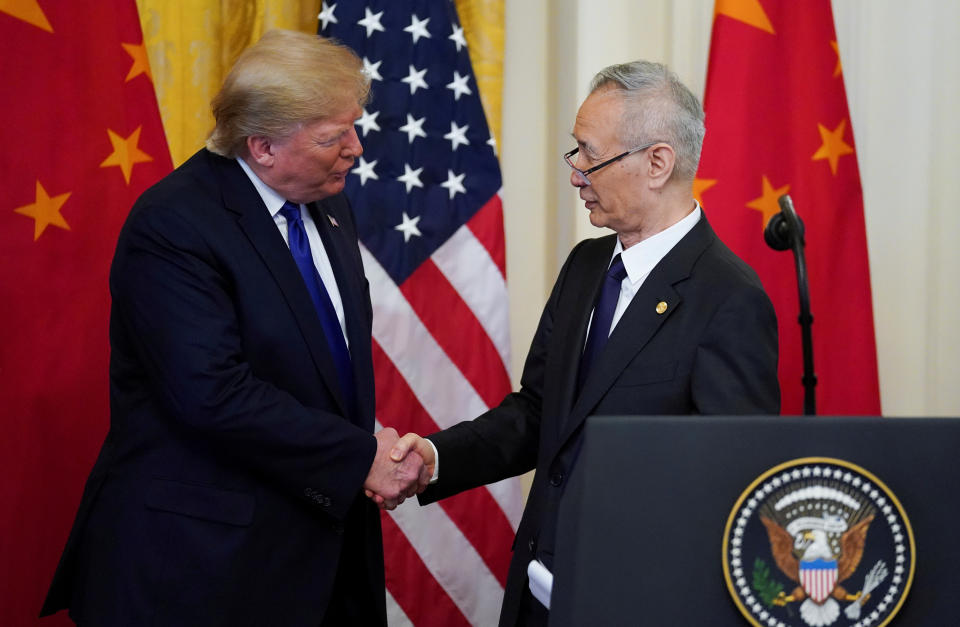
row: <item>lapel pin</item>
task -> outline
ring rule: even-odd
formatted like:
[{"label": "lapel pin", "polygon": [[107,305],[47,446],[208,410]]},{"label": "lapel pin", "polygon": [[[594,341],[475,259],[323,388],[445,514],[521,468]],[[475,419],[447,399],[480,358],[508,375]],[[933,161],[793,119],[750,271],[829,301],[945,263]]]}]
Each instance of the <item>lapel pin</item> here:
[{"label": "lapel pin", "polygon": [[668,304],[664,301],[660,301],[656,306],[656,310],[657,314],[661,314],[665,313],[668,307]]},{"label": "lapel pin", "polygon": [[332,215],[328,214],[327,215],[329,221],[333,227],[339,227],[339,225],[337,221]]}]

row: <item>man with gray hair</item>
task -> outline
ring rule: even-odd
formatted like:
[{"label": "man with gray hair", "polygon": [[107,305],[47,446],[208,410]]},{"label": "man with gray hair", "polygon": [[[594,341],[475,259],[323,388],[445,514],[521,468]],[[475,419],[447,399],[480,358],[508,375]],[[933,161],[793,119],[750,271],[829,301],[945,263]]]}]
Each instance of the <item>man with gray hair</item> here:
[{"label": "man with gray hair", "polygon": [[545,308],[526,361],[519,390],[484,415],[422,439],[414,435],[404,436],[395,448],[418,451],[436,470],[433,484],[418,498],[423,505],[471,488],[537,469],[515,542],[500,621],[501,626],[546,624],[547,612],[541,590],[535,599],[528,583],[528,570],[553,565],[558,504],[575,466],[583,424],[589,415],[672,414],[778,414],[779,408],[777,325],[774,310],[756,274],[718,239],[691,192],[704,134],[703,112],[695,96],[663,65],[639,61],[605,68],[593,80],[590,93],[580,108],[572,132],[577,147],[563,155],[571,169],[570,182],[577,188],[595,226],[611,228],[614,234],[581,242],[573,249],[561,271]]},{"label": "man with gray hair", "polygon": [[391,428],[374,434],[374,391],[371,346],[371,306],[350,205],[342,193],[347,174],[362,151],[355,126],[370,86],[359,59],[349,49],[310,34],[272,30],[238,59],[212,104],[216,124],[206,146],[138,199],[121,231],[111,270],[110,429],[87,484],[73,528],[42,612],[46,614],[68,607],[76,623],[94,626],[387,625],[379,510],[363,496],[364,489],[382,493],[389,508],[422,489],[430,475],[417,455],[400,465],[388,456],[399,435]]}]

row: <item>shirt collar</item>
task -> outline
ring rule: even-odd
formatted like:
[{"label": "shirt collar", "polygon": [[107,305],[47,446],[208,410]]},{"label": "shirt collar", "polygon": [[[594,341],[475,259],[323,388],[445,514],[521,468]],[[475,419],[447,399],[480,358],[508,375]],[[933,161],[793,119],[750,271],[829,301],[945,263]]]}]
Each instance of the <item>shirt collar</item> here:
[{"label": "shirt collar", "polygon": [[695,201],[696,205],[693,211],[676,223],[656,234],[624,250],[618,236],[612,256],[620,254],[631,283],[636,283],[642,280],[683,237],[693,228],[700,219],[701,211],[699,203]]},{"label": "shirt collar", "polygon": [[237,157],[236,159],[257,190],[266,207],[270,213],[271,217],[275,217],[287,200],[263,182],[253,171],[247,163],[241,158]]}]

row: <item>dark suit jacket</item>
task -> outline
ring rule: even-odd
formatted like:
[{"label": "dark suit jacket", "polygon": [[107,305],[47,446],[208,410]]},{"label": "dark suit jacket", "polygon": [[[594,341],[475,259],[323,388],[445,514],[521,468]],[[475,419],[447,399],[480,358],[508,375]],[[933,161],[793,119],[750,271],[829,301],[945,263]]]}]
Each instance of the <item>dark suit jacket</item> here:
[{"label": "dark suit jacket", "polygon": [[[774,310],[756,274],[718,239],[703,214],[697,224],[652,270],[614,330],[578,394],[578,369],[590,316],[615,246],[615,235],[581,242],[569,255],[544,310],[523,370],[520,391],[507,396],[498,407],[475,419],[430,436],[439,451],[439,480],[419,497],[422,504],[537,468],[515,541],[500,624],[516,625],[521,596],[527,585],[526,567],[535,557],[552,566],[557,506],[575,462],[581,428],[588,415],[669,414],[778,414],[780,401],[777,374],[777,325]],[[662,314],[656,311],[660,301],[668,306]]]},{"label": "dark suit jacket", "polygon": [[287,246],[255,188],[236,162],[203,150],[140,197],[122,228],[111,270],[111,427],[85,488],[79,511],[43,610],[46,614],[69,606],[72,618],[87,625],[320,625],[328,605],[338,569],[350,568],[359,578],[349,589],[369,610],[372,624],[385,624],[382,543],[377,509],[361,493],[375,453],[370,299],[348,201],[338,195],[310,207],[333,266],[344,305],[358,401],[355,415],[349,415],[318,316]]}]

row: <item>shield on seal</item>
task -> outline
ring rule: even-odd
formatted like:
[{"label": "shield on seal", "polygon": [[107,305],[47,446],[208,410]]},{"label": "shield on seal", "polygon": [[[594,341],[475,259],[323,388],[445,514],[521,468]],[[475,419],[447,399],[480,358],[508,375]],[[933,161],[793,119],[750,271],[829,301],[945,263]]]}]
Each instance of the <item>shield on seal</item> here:
[{"label": "shield on seal", "polygon": [[799,571],[801,585],[809,597],[817,603],[823,603],[833,591],[837,582],[838,569],[836,560],[817,559],[812,561],[801,561]]}]

